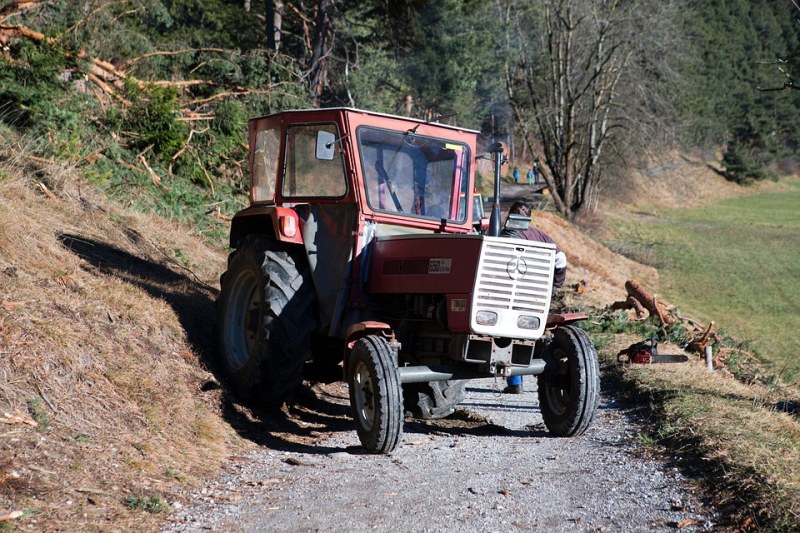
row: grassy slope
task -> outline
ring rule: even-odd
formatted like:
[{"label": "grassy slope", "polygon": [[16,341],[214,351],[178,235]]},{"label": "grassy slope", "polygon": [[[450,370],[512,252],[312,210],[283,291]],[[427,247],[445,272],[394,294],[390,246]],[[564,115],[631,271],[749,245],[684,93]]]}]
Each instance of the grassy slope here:
[{"label": "grassy slope", "polygon": [[791,382],[800,378],[800,338],[796,335],[800,327],[800,216],[800,183],[795,183],[791,189],[729,199],[707,208],[661,210],[658,217],[640,225],[642,235],[656,244],[662,290],[669,298],[696,313],[706,320],[714,320],[729,334],[742,339],[752,339],[754,345],[764,361],[769,362],[773,372],[784,371],[784,377]]},{"label": "grassy slope", "polygon": [[[165,510],[177,494],[217,471],[224,457],[244,445],[222,415],[223,397],[218,387],[201,393],[201,386],[214,380],[203,363],[211,338],[214,290],[198,280],[213,281],[224,264],[225,254],[207,247],[184,228],[132,213],[97,196],[72,170],[29,157],[14,149],[0,154],[0,421],[0,511],[0,515],[18,510],[25,514],[14,523],[40,531],[157,530],[160,516],[152,511]],[[12,523],[0,521],[0,531]],[[11,145],[16,141],[8,136],[3,141]],[[39,423],[35,428],[23,421]]]},{"label": "grassy slope", "polygon": [[[659,267],[662,297],[686,312],[716,322],[719,329],[751,343],[783,378],[797,376],[797,307],[800,297],[796,264],[800,258],[800,213],[797,209],[800,192],[796,186],[762,184],[754,190],[732,188],[702,165],[681,161],[670,175],[642,175],[631,188],[635,196],[623,200],[627,209],[611,213],[612,228],[606,238],[614,241],[611,247],[635,251]],[[748,384],[733,380],[727,366],[710,375],[698,361],[692,365],[624,368],[618,371],[634,394],[642,394],[653,410],[653,435],[683,456],[696,459],[713,499],[741,529],[797,531],[800,524],[800,395],[796,387],[775,385],[775,380],[760,380]],[[761,371],[751,368],[745,374],[751,378]],[[655,189],[660,194],[646,196],[642,191]],[[618,339],[616,349],[626,344]]]}]

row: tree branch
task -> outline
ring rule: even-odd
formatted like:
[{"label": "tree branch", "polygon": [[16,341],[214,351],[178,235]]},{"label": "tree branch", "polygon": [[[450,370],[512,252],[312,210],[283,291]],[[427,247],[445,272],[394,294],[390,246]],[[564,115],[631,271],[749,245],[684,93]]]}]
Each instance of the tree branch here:
[{"label": "tree branch", "polygon": [[17,0],[11,2],[0,8],[0,22],[4,21],[24,11],[34,8],[41,4],[41,0]]},{"label": "tree branch", "polygon": [[153,57],[160,56],[169,56],[176,55],[199,52],[215,52],[232,54],[237,55],[241,55],[237,52],[221,48],[201,47],[203,48],[192,48],[176,50],[168,50],[152,52],[135,57],[125,61],[121,64],[120,68],[124,70],[143,60]]}]

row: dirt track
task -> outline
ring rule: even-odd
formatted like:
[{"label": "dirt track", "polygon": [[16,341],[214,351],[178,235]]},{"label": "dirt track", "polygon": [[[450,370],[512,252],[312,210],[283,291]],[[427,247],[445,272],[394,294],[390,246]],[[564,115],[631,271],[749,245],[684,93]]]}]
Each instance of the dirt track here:
[{"label": "dirt track", "polygon": [[713,529],[713,513],[706,509],[677,466],[667,459],[648,456],[635,442],[639,429],[627,410],[616,403],[614,386],[604,379],[602,404],[592,428],[581,438],[557,439],[547,436],[539,412],[534,379],[527,378],[523,396],[498,394],[499,384],[490,379],[471,381],[468,398],[450,419],[435,421],[406,420],[402,442],[390,456],[365,454],[348,418],[347,387],[342,383],[308,388],[297,406],[281,415],[266,415],[262,420],[269,433],[260,450],[243,457],[232,457],[223,476],[201,489],[186,495],[187,500],[174,511],[167,532],[222,531],[663,531],[675,530],[698,531]]}]

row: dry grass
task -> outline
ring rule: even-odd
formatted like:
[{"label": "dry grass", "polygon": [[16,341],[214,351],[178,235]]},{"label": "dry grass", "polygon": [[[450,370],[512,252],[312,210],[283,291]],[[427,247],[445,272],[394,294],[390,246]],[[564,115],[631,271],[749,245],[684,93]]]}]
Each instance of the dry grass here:
[{"label": "dry grass", "polygon": [[725,198],[752,194],[764,190],[785,187],[781,184],[772,182],[757,182],[744,188],[723,178],[718,160],[722,159],[718,153],[714,159],[709,159],[707,154],[694,154],[688,155],[677,152],[671,152],[652,161],[644,162],[641,168],[624,175],[611,177],[606,183],[604,211],[618,211],[622,214],[638,211],[648,211],[662,207],[677,208],[706,206]]},{"label": "dry grass", "polygon": [[[732,530],[797,531],[800,524],[800,392],[796,388],[739,382],[722,366],[711,373],[696,359],[694,364],[637,366],[620,369],[624,384],[638,396],[637,400],[651,409],[653,434],[659,441],[668,445],[675,454],[695,461],[692,468],[706,484],[711,498],[729,518]],[[674,156],[676,163],[664,166],[657,172],[646,172],[633,175],[606,215],[612,217],[630,218],[668,208],[710,205],[721,199],[789,187],[784,183],[762,183],[744,188],[728,183],[707,165]],[[636,339],[618,338],[603,350],[610,357]],[[738,363],[752,369],[747,375],[764,374],[753,358]],[[661,346],[660,353],[674,353],[675,349]]]},{"label": "dry grass", "polygon": [[561,218],[551,213],[541,212],[534,215],[534,225],[552,237],[567,256],[569,265],[565,286],[570,287],[585,279],[590,289],[588,293],[580,296],[567,292],[568,302],[573,305],[592,304],[601,307],[626,297],[624,285],[627,280],[637,279],[649,287],[658,287],[658,274],[655,269],[641,264],[614,253]]},{"label": "dry grass", "polygon": [[[159,516],[126,507],[125,498],[132,494],[159,494],[168,502],[196,480],[215,472],[223,457],[244,445],[220,415],[221,391],[200,392],[201,385],[213,379],[202,362],[209,346],[214,294],[212,284],[224,264],[224,253],[204,247],[201,240],[168,224],[130,213],[97,197],[71,169],[26,158],[22,149],[0,163],[0,416],[26,414],[47,422],[35,428],[21,423],[0,424],[0,510],[25,512],[19,522],[41,530],[102,530],[156,530]],[[175,253],[192,258],[192,265],[180,265]]]},{"label": "dry grass", "polygon": [[[653,433],[659,441],[665,443],[687,461],[694,461],[693,468],[706,485],[715,502],[732,523],[744,530],[795,531],[800,517],[800,414],[787,412],[783,406],[796,405],[800,398],[796,390],[771,388],[761,385],[740,383],[722,369],[710,373],[701,361],[696,359],[688,364],[670,365],[632,366],[619,369],[625,384],[653,409],[654,420]],[[623,341],[619,339],[609,350],[623,347]]]}]

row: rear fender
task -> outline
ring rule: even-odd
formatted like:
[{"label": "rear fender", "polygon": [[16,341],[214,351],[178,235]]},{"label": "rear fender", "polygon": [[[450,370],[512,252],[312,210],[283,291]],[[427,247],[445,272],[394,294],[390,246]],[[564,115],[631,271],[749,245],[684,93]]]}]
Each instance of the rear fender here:
[{"label": "rear fender", "polygon": [[273,235],[277,241],[296,244],[303,244],[301,220],[296,211],[290,208],[275,206],[251,206],[241,211],[234,216],[231,227],[229,245],[234,249],[240,240],[250,234],[260,234]]}]

